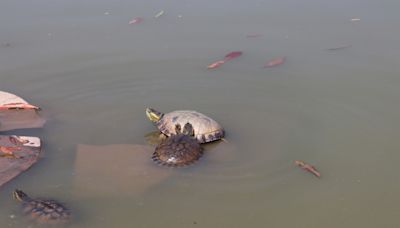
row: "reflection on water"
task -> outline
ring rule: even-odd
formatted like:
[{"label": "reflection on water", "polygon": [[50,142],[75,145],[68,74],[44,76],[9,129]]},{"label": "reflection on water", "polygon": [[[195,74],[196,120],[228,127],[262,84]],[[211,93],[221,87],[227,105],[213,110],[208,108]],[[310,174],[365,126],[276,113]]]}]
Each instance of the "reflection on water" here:
[{"label": "reflection on water", "polygon": [[[400,35],[398,28],[400,2],[391,0],[375,1],[341,0],[327,3],[314,0],[254,1],[155,1],[121,1],[117,4],[106,1],[96,1],[86,5],[71,1],[56,1],[43,0],[23,3],[6,0],[0,10],[0,45],[0,58],[0,90],[15,93],[42,107],[49,120],[43,129],[13,130],[1,134],[33,135],[43,138],[43,153],[41,159],[29,170],[0,189],[0,227],[28,227],[27,223],[16,213],[17,207],[11,196],[12,189],[20,188],[35,195],[50,196],[64,202],[72,208],[76,216],[70,227],[186,227],[190,226],[221,227],[267,226],[276,227],[397,227],[398,223],[398,171],[400,126],[398,120],[399,113],[400,57],[396,48]],[[145,117],[145,109],[148,105],[167,112],[182,109],[192,109],[211,114],[224,126],[228,143],[222,142],[205,145],[205,155],[193,166],[180,170],[159,169],[142,153],[121,156],[129,151],[117,150],[113,145],[148,145],[150,151],[154,148],[144,135],[157,129]],[[301,160],[317,166],[323,177],[318,179],[304,172],[293,164],[293,160]],[[241,56],[212,70],[206,66],[232,51],[243,51]],[[286,63],[272,68],[262,68],[267,61],[285,55]],[[98,156],[85,154],[81,160],[81,144],[100,151]],[[125,162],[118,171],[108,172],[122,156]],[[138,175],[144,170],[157,170],[149,177]],[[128,24],[135,17],[143,17],[140,23]],[[77,180],[82,181],[87,187],[77,188]],[[91,175],[78,175],[85,168]],[[124,183],[124,192],[115,186]],[[126,176],[129,172],[139,174],[130,178]],[[162,10],[164,14],[158,18],[153,17]],[[99,194],[107,188],[109,194]]]}]

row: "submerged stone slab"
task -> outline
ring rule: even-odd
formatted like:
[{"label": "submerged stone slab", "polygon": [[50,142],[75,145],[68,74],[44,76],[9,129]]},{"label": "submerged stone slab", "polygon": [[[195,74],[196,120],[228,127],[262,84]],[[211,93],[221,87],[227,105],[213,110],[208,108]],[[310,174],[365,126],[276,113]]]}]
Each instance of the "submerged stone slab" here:
[{"label": "submerged stone slab", "polygon": [[32,166],[38,160],[41,149],[41,142],[39,138],[35,137],[22,136],[8,135],[0,135],[0,187],[18,175]]},{"label": "submerged stone slab", "polygon": [[43,127],[46,121],[38,113],[39,108],[30,104],[23,99],[13,94],[2,91],[0,91],[0,131],[4,131],[16,129],[31,128],[36,128]]},{"label": "submerged stone slab", "polygon": [[132,196],[140,195],[152,187],[167,179],[172,174],[172,170],[157,166],[151,159],[154,147],[143,145],[117,144],[109,145],[87,145],[79,144],[78,146],[74,170],[74,182],[73,192],[77,198],[81,197],[86,198],[95,197]]}]

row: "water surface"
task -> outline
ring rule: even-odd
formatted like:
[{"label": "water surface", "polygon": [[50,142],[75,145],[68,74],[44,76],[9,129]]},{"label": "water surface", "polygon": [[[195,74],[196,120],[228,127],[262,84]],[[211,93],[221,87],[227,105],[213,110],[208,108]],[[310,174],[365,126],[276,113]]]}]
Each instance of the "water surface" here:
[{"label": "water surface", "polygon": [[[399,191],[398,172],[400,124],[398,120],[400,91],[400,56],[396,48],[400,37],[398,27],[400,3],[394,0],[374,1],[345,0],[331,2],[314,0],[191,1],[57,1],[41,0],[30,2],[3,0],[0,9],[0,63],[0,89],[20,95],[32,103],[41,106],[48,121],[44,129],[17,130],[3,133],[40,136],[44,144],[42,158],[36,165],[0,190],[0,227],[26,227],[30,225],[17,213],[17,207],[11,196],[13,188],[20,188],[34,196],[47,196],[56,198],[70,206],[75,214],[71,227],[330,227],[399,227]],[[141,191],[121,194],[118,190],[106,195],[76,187],[77,145],[146,144],[145,135],[156,129],[145,117],[144,110],[149,106],[166,112],[178,109],[195,109],[211,116],[226,128],[228,143],[207,144],[205,157],[194,166],[172,172]],[[243,51],[243,55],[214,70],[207,70],[206,66],[234,50]],[[292,162],[297,159],[316,165],[323,177],[318,179],[296,167]],[[286,55],[287,63],[267,70],[262,67],[268,59]],[[137,16],[145,18],[141,24],[128,25],[128,21]],[[110,165],[120,159],[109,150]],[[335,51],[325,50],[345,45],[352,47]],[[130,187],[143,187],[132,177]],[[153,16],[162,9],[166,13],[156,20]],[[154,165],[150,162],[142,168],[153,171]],[[256,38],[245,38],[249,34],[263,34]],[[93,179],[101,181],[101,176],[93,174]],[[351,22],[351,18],[361,18],[356,22]]]}]

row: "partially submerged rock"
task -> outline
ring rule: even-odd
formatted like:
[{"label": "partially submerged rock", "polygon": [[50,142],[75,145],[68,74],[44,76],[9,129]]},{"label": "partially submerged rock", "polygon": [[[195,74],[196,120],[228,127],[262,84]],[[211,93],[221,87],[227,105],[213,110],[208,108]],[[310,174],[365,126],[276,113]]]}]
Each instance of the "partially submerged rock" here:
[{"label": "partially submerged rock", "polygon": [[41,142],[39,138],[35,137],[7,135],[0,135],[0,187],[4,184],[12,179],[21,173],[29,168],[38,160],[41,149]]},{"label": "partially submerged rock", "polygon": [[45,120],[38,113],[39,108],[30,104],[23,99],[13,94],[2,91],[0,91],[0,131],[4,131],[16,129],[31,128],[36,128],[43,127]]}]

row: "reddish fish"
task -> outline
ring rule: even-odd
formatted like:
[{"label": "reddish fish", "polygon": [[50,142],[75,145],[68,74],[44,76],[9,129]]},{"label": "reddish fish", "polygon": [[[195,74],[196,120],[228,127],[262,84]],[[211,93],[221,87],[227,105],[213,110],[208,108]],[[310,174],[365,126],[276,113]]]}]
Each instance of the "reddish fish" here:
[{"label": "reddish fish", "polygon": [[321,175],[314,166],[308,164],[302,161],[296,160],[295,159],[294,163],[303,169],[313,174],[317,177],[319,178]]},{"label": "reddish fish", "polygon": [[141,22],[142,20],[143,22],[143,18],[139,17],[136,17],[129,21],[129,24],[136,24]]},{"label": "reddish fish", "polygon": [[18,151],[22,149],[19,147],[2,146],[0,146],[0,152],[4,153],[2,154],[0,154],[0,157],[11,157],[18,158],[20,157],[16,155],[15,156],[14,151]]},{"label": "reddish fish", "polygon": [[217,61],[207,66],[208,69],[213,69],[218,67],[225,63],[226,62],[222,60],[218,60],[220,61]]},{"label": "reddish fish", "polygon": [[232,52],[231,52],[225,55],[224,59],[223,60],[223,61],[227,61],[240,56],[242,55],[242,52],[240,51],[234,51]]},{"label": "reddish fish", "polygon": [[264,66],[264,68],[267,68],[276,66],[280,65],[284,63],[286,59],[286,57],[277,57],[279,58],[275,58],[267,62]]}]

